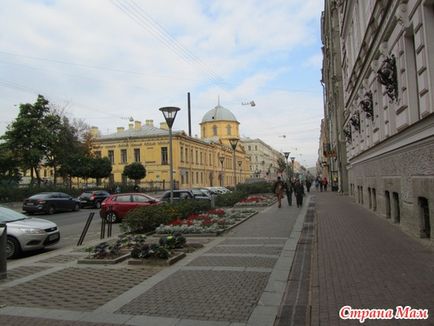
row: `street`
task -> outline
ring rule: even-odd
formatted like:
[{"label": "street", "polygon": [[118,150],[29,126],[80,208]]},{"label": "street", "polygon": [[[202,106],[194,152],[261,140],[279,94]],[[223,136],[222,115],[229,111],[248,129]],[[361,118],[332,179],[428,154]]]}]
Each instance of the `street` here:
[{"label": "street", "polygon": [[[83,244],[84,245],[89,242],[100,238],[101,226],[101,220],[98,209],[88,209],[84,208],[77,212],[68,212],[56,213],[52,215],[33,215],[36,217],[52,221],[57,224],[60,230],[60,240],[57,244],[45,248],[45,249],[32,252],[25,252],[19,259],[50,251],[61,249],[76,245],[84,228],[87,219],[90,213],[94,212],[95,214],[93,218],[88,231],[85,237]],[[116,235],[119,234],[119,224],[113,224],[112,235]]]}]

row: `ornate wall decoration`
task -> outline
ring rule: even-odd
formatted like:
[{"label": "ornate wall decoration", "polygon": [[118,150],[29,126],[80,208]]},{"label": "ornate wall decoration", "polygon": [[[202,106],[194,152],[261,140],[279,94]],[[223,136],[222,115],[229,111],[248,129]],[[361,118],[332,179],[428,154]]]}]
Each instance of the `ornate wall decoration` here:
[{"label": "ornate wall decoration", "polygon": [[395,57],[392,53],[392,55],[386,58],[377,72],[377,76],[380,83],[385,86],[388,97],[393,101],[397,100],[398,94],[397,70]]},{"label": "ornate wall decoration", "polygon": [[352,137],[351,128],[348,124],[343,130],[343,133],[346,139],[347,144],[352,142]]},{"label": "ornate wall decoration", "polygon": [[350,119],[350,122],[351,124],[355,129],[356,130],[360,132],[360,115],[358,111],[356,111],[352,116]]},{"label": "ornate wall decoration", "polygon": [[372,122],[374,120],[373,103],[373,95],[371,91],[369,91],[364,94],[364,97],[360,102],[361,109],[365,112],[368,118],[371,118]]}]

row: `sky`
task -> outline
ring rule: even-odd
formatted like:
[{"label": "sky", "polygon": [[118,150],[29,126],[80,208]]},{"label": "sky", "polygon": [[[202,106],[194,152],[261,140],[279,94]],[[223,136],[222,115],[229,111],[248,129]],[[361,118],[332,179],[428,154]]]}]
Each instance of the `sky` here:
[{"label": "sky", "polygon": [[[56,106],[64,109],[68,117],[83,120],[91,126],[97,126],[103,134],[112,133],[120,126],[127,127],[130,117],[137,121],[154,120],[155,127],[165,120],[158,108],[166,106],[181,107],[173,128],[188,131],[187,92],[191,93],[192,121],[192,135],[200,135],[199,125],[205,113],[215,107],[220,99],[220,104],[233,112],[240,124],[241,137],[259,138],[279,151],[290,151],[304,166],[314,166],[317,158],[321,118],[323,114],[323,96],[320,82],[322,61],[320,27],[320,16],[324,6],[322,0],[219,0],[211,1],[189,0],[2,0],[0,17],[0,136],[17,116],[19,103],[33,103],[39,93]],[[242,103],[256,102],[254,107]]]}]

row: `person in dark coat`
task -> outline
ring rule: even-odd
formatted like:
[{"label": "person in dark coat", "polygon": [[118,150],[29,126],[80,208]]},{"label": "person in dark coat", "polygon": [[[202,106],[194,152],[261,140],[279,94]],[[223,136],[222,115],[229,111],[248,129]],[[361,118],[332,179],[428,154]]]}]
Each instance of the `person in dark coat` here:
[{"label": "person in dark coat", "polygon": [[288,205],[291,206],[292,206],[292,201],[293,185],[291,179],[288,178],[287,182],[285,184],[285,189],[287,197]]},{"label": "person in dark coat", "polygon": [[304,191],[304,187],[302,183],[301,182],[297,180],[294,185],[294,192],[296,199],[297,207],[301,207],[303,202]]},{"label": "person in dark coat", "polygon": [[277,181],[274,183],[273,187],[273,191],[276,195],[278,202],[278,207],[281,208],[281,200],[283,197],[285,186],[284,182],[282,181],[280,177],[277,177]]}]

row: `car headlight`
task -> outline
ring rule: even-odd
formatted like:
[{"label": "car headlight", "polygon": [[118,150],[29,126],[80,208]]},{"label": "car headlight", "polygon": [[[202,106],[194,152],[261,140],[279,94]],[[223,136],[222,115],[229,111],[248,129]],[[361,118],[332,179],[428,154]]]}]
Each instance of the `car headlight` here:
[{"label": "car headlight", "polygon": [[47,233],[42,229],[36,228],[19,228],[20,231],[24,233],[33,234],[43,234]]}]

